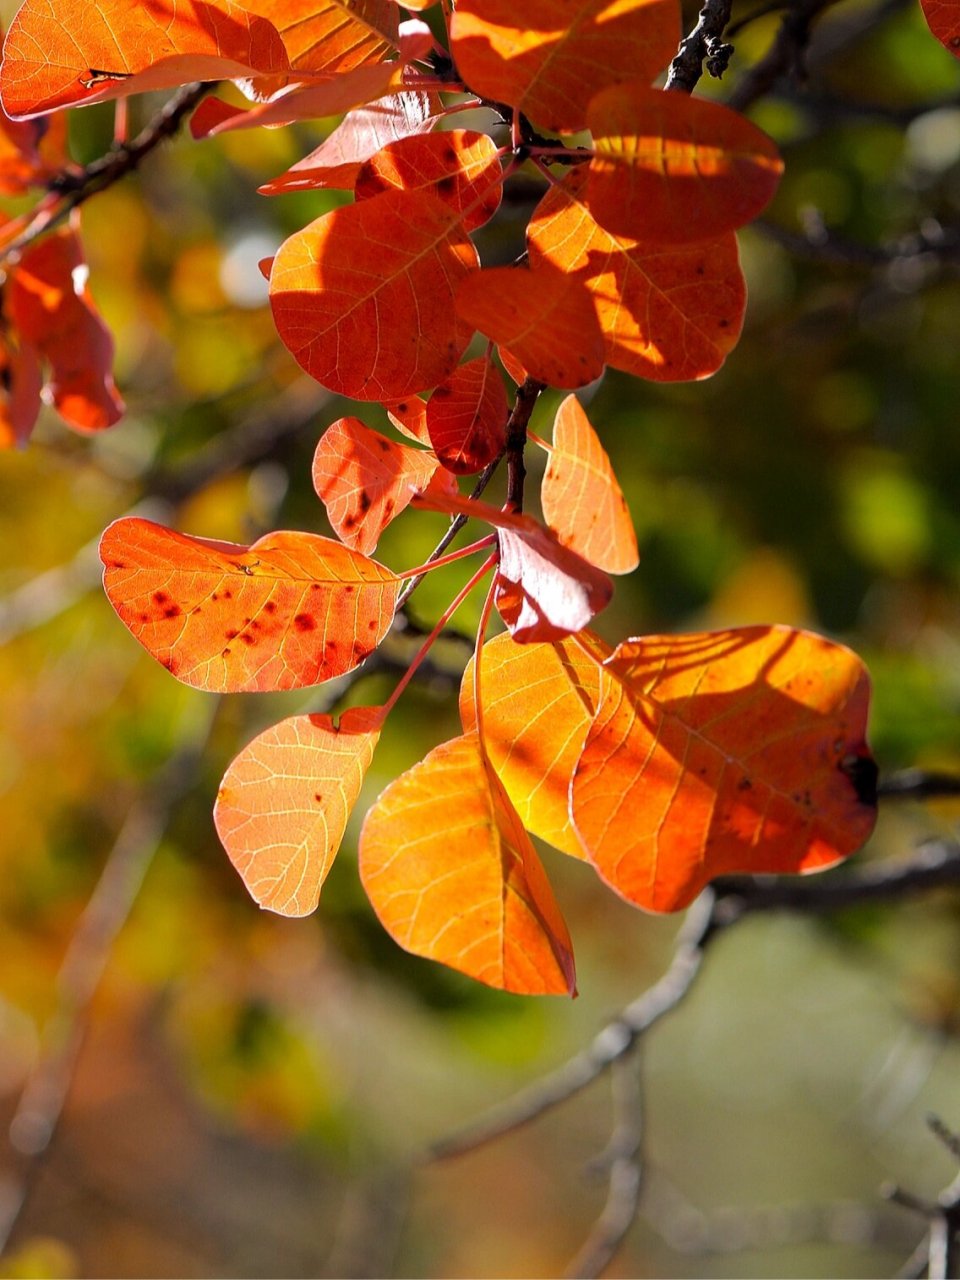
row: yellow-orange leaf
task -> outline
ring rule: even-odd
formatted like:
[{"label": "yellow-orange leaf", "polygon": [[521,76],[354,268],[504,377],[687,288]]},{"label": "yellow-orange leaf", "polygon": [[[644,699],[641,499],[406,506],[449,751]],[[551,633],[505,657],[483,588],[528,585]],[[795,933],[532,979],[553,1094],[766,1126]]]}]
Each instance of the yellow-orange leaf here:
[{"label": "yellow-orange leaf", "polygon": [[458,314],[518,360],[530,376],[551,386],[571,389],[583,386],[601,375],[603,368],[603,341],[590,294],[577,279],[546,264],[536,271],[511,267],[483,269],[461,285],[456,297]]},{"label": "yellow-orange leaf", "polygon": [[541,490],[544,519],[563,544],[608,573],[629,573],[636,567],[639,561],[636,537],[627,504],[606,454],[586,414],[576,398],[571,395],[562,402],[555,417],[552,447]]},{"label": "yellow-orange leaf", "polygon": [[415,396],[385,406],[391,422],[400,432],[419,443],[429,446],[430,442],[426,416],[426,402]]},{"label": "yellow-orange leaf", "polygon": [[325,432],[318,445],[313,462],[313,485],[325,507],[332,527],[347,546],[365,554],[373,552],[383,528],[410,503],[413,496],[427,488],[439,465],[436,454],[402,445],[365,426],[358,418],[345,418],[337,421]]},{"label": "yellow-orange leaf", "polygon": [[468,86],[482,96],[517,107],[539,125],[554,131],[576,131],[585,127],[587,102],[602,87],[628,80],[653,80],[675,53],[680,34],[679,6],[671,0],[527,0],[520,6],[513,0],[459,0],[451,23],[451,51],[459,71]]},{"label": "yellow-orange leaf", "polygon": [[314,911],[380,735],[380,708],[358,707],[344,711],[337,724],[328,715],[304,715],[284,720],[259,735],[232,761],[222,781],[213,815],[218,835],[250,894],[260,906],[286,916],[302,916]]},{"label": "yellow-orange leaf", "polygon": [[22,345],[38,353],[49,366],[48,391],[56,409],[71,426],[82,432],[96,432],[117,423],[125,407],[115,388],[112,371],[114,349],[113,338],[97,310],[87,286],[87,268],[79,236],[73,229],[63,228],[29,246],[11,275],[4,307],[17,332]]},{"label": "yellow-orange leaf", "polygon": [[260,187],[260,193],[270,195],[284,194],[291,191],[331,187],[349,190],[353,188],[361,165],[383,147],[401,138],[427,131],[433,127],[440,104],[438,95],[412,90],[387,96],[366,106],[351,111],[337,128],[333,130],[320,146],[281,175]]},{"label": "yellow-orange leaf", "polygon": [[457,287],[478,265],[477,255],[455,211],[434,196],[390,190],[376,197],[329,212],[286,240],[275,257],[269,286],[274,317],[280,337],[304,369],[326,387],[353,399],[391,401],[440,383],[453,371],[473,332],[457,315],[453,304]]},{"label": "yellow-orange leaf", "polygon": [[869,837],[876,815],[875,770],[865,740],[870,681],[861,662],[850,650],[812,634],[783,627],[755,627],[723,632],[638,638],[619,645],[603,670],[597,712],[575,771],[571,791],[571,811],[576,832],[602,877],[631,902],[652,911],[672,911],[686,906],[710,879],[721,874],[801,872],[829,867],[855,851]]},{"label": "yellow-orange leaf", "polygon": [[270,532],[249,547],[189,537],[140,518],[114,521],[101,538],[105,590],[115,610],[136,639],[176,677],[191,686],[214,692],[246,692],[291,689],[315,684],[354,669],[377,647],[391,625],[401,582],[390,570],[331,539],[301,532]]},{"label": "yellow-orange leaf", "polygon": [[355,192],[357,199],[365,199],[390,189],[431,193],[447,203],[460,214],[466,231],[475,230],[489,220],[499,207],[502,191],[502,170],[495,145],[488,135],[462,129],[406,137],[385,146],[362,166],[357,177]]},{"label": "yellow-orange leaf", "polygon": [[531,219],[527,238],[531,262],[536,266],[542,261],[581,280],[592,296],[603,337],[604,359],[613,367],[649,380],[671,381],[701,378],[716,372],[736,342],[743,322],[746,294],[734,233],[687,245],[646,244],[610,233],[598,225],[583,200],[587,176],[580,168],[546,194]]},{"label": "yellow-orange leaf", "polygon": [[[569,813],[569,785],[599,698],[600,664],[609,654],[609,647],[589,633],[553,644],[517,644],[506,632],[487,642],[482,648],[481,687],[484,744],[490,760],[526,828],[561,851],[579,859],[587,857],[574,831]],[[472,658],[464,673],[460,695],[460,710],[465,731],[476,728]],[[594,657],[584,652],[584,644],[591,646]]]},{"label": "yellow-orange leaf", "polygon": [[381,923],[398,944],[414,954],[444,963],[490,986],[523,994],[573,994],[575,985],[572,949],[567,930],[540,861],[501,784],[483,754],[476,734],[468,734],[443,744],[387,788],[368,813],[360,836],[359,857],[361,880]]},{"label": "yellow-orange leaf", "polygon": [[13,117],[35,115],[61,107],[87,104],[151,90],[169,88],[194,80],[236,79],[254,74],[283,74],[289,66],[284,44],[274,25],[229,0],[152,0],[149,4],[131,5],[128,0],[101,0],[67,5],[51,0],[25,0],[12,22],[4,42],[0,89],[4,109]]},{"label": "yellow-orange leaf", "polygon": [[739,113],[711,101],[633,84],[614,86],[595,95],[587,113],[596,153],[588,166],[587,202],[595,220],[613,234],[666,244],[703,240],[735,229],[757,216],[772,198],[784,168],[774,142]]},{"label": "yellow-orange leaf", "polygon": [[506,427],[509,411],[502,377],[489,358],[479,357],[459,366],[447,381],[435,389],[426,405],[426,420],[430,442],[444,467],[457,474],[470,474],[480,471],[498,456],[506,444]]},{"label": "yellow-orange leaf", "polygon": [[380,62],[397,47],[400,15],[390,0],[311,0],[293,5],[287,0],[248,0],[247,8],[270,21],[282,36],[293,71],[317,72],[347,71],[372,62]]}]

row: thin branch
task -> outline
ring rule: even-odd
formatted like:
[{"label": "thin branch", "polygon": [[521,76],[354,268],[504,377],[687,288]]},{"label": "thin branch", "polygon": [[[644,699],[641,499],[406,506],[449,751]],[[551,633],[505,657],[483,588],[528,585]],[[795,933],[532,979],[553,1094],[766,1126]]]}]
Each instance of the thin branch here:
[{"label": "thin branch", "polygon": [[730,97],[729,104],[733,109],[743,112],[772,89],[781,76],[790,76],[800,83],[805,83],[807,74],[807,52],[814,24],[823,11],[839,0],[796,0],[784,15],[776,36],[766,55],[748,70]]},{"label": "thin branch", "polygon": [[671,64],[665,85],[667,89],[692,93],[700,79],[704,68],[715,78],[721,78],[734,51],[732,44],[722,42],[722,36],[731,16],[732,0],[705,0],[694,29],[682,40],[677,54]]}]

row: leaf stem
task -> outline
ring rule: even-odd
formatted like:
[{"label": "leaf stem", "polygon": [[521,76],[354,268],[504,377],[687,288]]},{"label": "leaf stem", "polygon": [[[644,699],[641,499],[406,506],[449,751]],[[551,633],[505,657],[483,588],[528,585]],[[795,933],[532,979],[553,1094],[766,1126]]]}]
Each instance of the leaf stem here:
[{"label": "leaf stem", "polygon": [[433,558],[414,568],[398,572],[395,576],[401,579],[407,579],[421,577],[433,570],[447,564],[452,563],[493,545],[496,540],[496,534],[490,534],[474,543],[443,556]]}]

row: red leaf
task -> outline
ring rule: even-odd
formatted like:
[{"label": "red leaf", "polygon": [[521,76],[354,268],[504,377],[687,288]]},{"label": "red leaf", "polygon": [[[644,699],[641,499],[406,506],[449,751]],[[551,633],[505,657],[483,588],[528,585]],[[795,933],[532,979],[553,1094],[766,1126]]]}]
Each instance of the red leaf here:
[{"label": "red leaf", "polygon": [[303,532],[270,532],[249,547],[192,538],[138,518],[114,521],[101,538],[100,555],[105,566],[104,587],[113,607],[135,638],[182,682],[213,692],[275,691],[312,685],[354,669],[379,645],[390,627],[401,582],[390,570],[335,541]]},{"label": "red leaf", "polygon": [[426,402],[416,396],[401,401],[386,405],[388,416],[393,425],[402,433],[421,444],[430,445],[429,433],[427,429]]},{"label": "red leaf", "polygon": [[572,949],[566,927],[532,843],[483,753],[476,734],[468,734],[438,746],[423,761],[391,783],[368,813],[360,836],[359,861],[362,883],[382,924],[398,944],[414,954],[444,963],[492,987],[524,994],[574,994],[575,985]]},{"label": "red leaf", "polygon": [[594,219],[609,232],[643,241],[669,244],[703,240],[738,228],[757,216],[772,198],[784,168],[774,142],[744,117],[716,102],[635,84],[615,86],[597,93],[587,111],[595,154],[588,167],[587,203]]},{"label": "red leaf", "polygon": [[607,456],[585,412],[572,394],[562,402],[556,414],[550,460],[540,489],[544,518],[561,543],[601,569],[611,573],[629,573],[636,567],[639,561],[636,537],[628,508]]},{"label": "red leaf", "polygon": [[459,366],[447,381],[436,388],[426,405],[426,420],[430,441],[444,467],[457,474],[471,474],[481,470],[500,454],[506,443],[506,425],[509,414],[507,399],[501,376],[490,359],[480,357]]},{"label": "red leaf", "polygon": [[571,786],[571,810],[576,831],[601,875],[626,899],[651,911],[673,911],[688,905],[708,880],[722,874],[799,872],[829,867],[856,850],[868,838],[876,817],[876,796],[862,778],[873,766],[864,740],[870,681],[855,654],[818,636],[781,627],[753,627],[740,630],[672,637],[650,636],[623,642],[604,666],[597,709]]},{"label": "red leaf", "polygon": [[358,707],[345,710],[336,725],[328,715],[305,715],[287,719],[260,734],[233,760],[222,780],[214,812],[217,833],[250,894],[260,906],[286,916],[304,916],[316,909],[322,887],[340,844],[381,732],[381,708]]},{"label": "red leaf", "polygon": [[469,231],[475,230],[489,220],[499,207],[502,191],[502,171],[496,146],[487,135],[465,130],[452,130],[403,138],[384,147],[362,166],[358,174],[355,191],[357,199],[365,199],[391,189],[429,193],[449,204],[462,218],[464,228]]},{"label": "red leaf", "polygon": [[15,349],[9,349],[5,342],[0,342],[0,383],[7,389],[0,402],[0,449],[25,445],[31,434],[40,410],[42,381],[39,358],[35,349],[27,343]]},{"label": "red leaf", "polygon": [[56,409],[73,428],[91,433],[115,424],[122,415],[125,406],[116,391],[112,377],[113,339],[96,309],[86,285],[87,269],[78,235],[70,229],[61,229],[33,244],[25,252],[11,277],[5,307],[23,343],[33,347],[50,366],[49,390]]},{"label": "red leaf", "polygon": [[0,89],[4,110],[13,117],[36,115],[66,106],[86,104],[200,80],[234,79],[254,74],[281,74],[289,68],[283,41],[272,24],[228,0],[150,0],[150,5],[131,5],[128,0],[98,0],[94,3],[54,4],[53,0],[25,0],[12,22],[4,42]]},{"label": "red leaf", "polygon": [[318,444],[313,463],[313,481],[315,490],[326,508],[331,525],[345,545],[365,554],[373,552],[383,528],[408,505],[415,494],[427,488],[440,463],[434,454],[402,445],[367,427],[355,417],[337,420],[325,433]]},{"label": "red leaf", "polygon": [[603,341],[591,297],[579,281],[547,264],[537,271],[510,267],[484,269],[462,283],[456,295],[457,310],[464,319],[509,352],[533,378],[555,387],[572,388],[583,386],[600,376],[603,369]]},{"label": "red leaf", "polygon": [[454,210],[432,196],[390,190],[371,199],[331,211],[285,241],[276,255],[270,282],[271,303],[279,335],[303,368],[323,385],[353,399],[393,401],[443,381],[456,366],[472,332],[457,316],[452,302],[459,283],[477,267],[477,254]]}]

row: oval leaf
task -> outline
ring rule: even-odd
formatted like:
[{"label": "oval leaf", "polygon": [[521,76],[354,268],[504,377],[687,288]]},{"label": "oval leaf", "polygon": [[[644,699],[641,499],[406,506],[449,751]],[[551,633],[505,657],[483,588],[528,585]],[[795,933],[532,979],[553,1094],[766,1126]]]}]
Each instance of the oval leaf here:
[{"label": "oval leaf", "polygon": [[736,229],[757,216],[772,198],[784,168],[774,142],[738,112],[711,101],[631,83],[602,90],[590,103],[588,117],[595,153],[588,167],[587,203],[595,220],[610,232],[648,242],[681,243],[704,239]]},{"label": "oval leaf", "polygon": [[417,955],[444,963],[490,986],[523,994],[574,994],[573,947],[536,851],[496,776],[485,759],[476,734],[468,734],[438,746],[427,757],[389,786],[368,813],[360,836],[359,857],[361,880],[382,925],[400,946]]},{"label": "oval leaf", "polygon": [[602,332],[604,358],[610,366],[653,381],[672,381],[703,378],[717,371],[740,335],[747,297],[734,233],[689,245],[665,246],[615,236],[598,225],[583,200],[587,177],[581,168],[549,191],[535,211],[526,234],[530,258],[535,267],[542,261],[581,280],[592,297]]},{"label": "oval leaf", "polygon": [[410,136],[385,146],[360,168],[355,189],[357,199],[365,199],[391,189],[430,193],[450,205],[461,216],[465,230],[472,231],[486,223],[496,211],[501,199],[503,174],[496,146],[487,135],[466,130],[451,130],[419,136]]},{"label": "oval leaf", "polygon": [[355,668],[378,646],[390,628],[401,583],[390,570],[331,539],[300,532],[272,532],[248,547],[192,538],[136,517],[116,521],[104,532],[100,546],[105,589],[112,605],[135,638],[180,681],[211,692],[273,691],[313,685]]},{"label": "oval leaf", "polygon": [[457,287],[478,265],[477,255],[455,211],[433,196],[392,191],[328,213],[285,241],[275,257],[270,282],[271,305],[280,337],[303,368],[327,388],[354,399],[391,401],[440,383],[453,371],[473,332],[457,315],[453,304]]},{"label": "oval leaf", "polygon": [[497,457],[506,446],[506,427],[509,411],[505,388],[501,376],[489,358],[480,357],[459,366],[447,381],[435,389],[426,405],[426,421],[430,442],[444,467],[456,474],[470,474],[480,471]]},{"label": "oval leaf", "polygon": [[328,715],[305,715],[284,720],[259,735],[241,751],[228,768],[221,783],[214,812],[215,825],[221,841],[250,894],[260,906],[286,916],[304,916],[316,909],[323,884],[338,850],[380,734],[381,708],[357,707],[343,712],[337,725]]},{"label": "oval leaf", "polygon": [[587,102],[603,86],[627,80],[652,80],[674,55],[680,37],[679,8],[672,0],[528,0],[520,7],[512,0],[459,0],[451,23],[451,51],[459,71],[470,88],[482,96],[517,107],[534,122],[552,131],[577,131],[585,127]]},{"label": "oval leaf", "polygon": [[545,520],[562,544],[608,573],[629,573],[636,567],[639,561],[636,537],[627,504],[606,454],[586,414],[576,398],[570,395],[560,404],[555,419],[552,447],[541,490],[541,501]]},{"label": "oval leaf", "polygon": [[863,664],[850,650],[812,634],[783,627],[755,627],[732,631],[630,640],[618,646],[604,669],[597,712],[572,780],[571,809],[575,830],[602,877],[626,899],[650,911],[674,911],[687,905],[710,879],[721,874],[802,872],[829,867],[858,849],[871,833],[876,814],[875,771],[864,740],[870,685]]},{"label": "oval leaf", "polygon": [[14,18],[4,41],[0,93],[5,111],[13,117],[41,114],[61,107],[87,104],[151,90],[171,88],[195,80],[235,79],[253,74],[281,74],[290,68],[282,39],[272,24],[229,0],[151,0],[150,5],[131,5],[128,0],[98,0],[94,3],[56,4],[51,0],[25,0]]},{"label": "oval leaf", "polygon": [[373,552],[383,528],[408,505],[415,493],[424,492],[440,464],[434,454],[402,445],[367,427],[357,418],[345,418],[337,421],[325,432],[318,445],[313,462],[313,485],[325,507],[332,527],[345,545],[365,554]]}]

